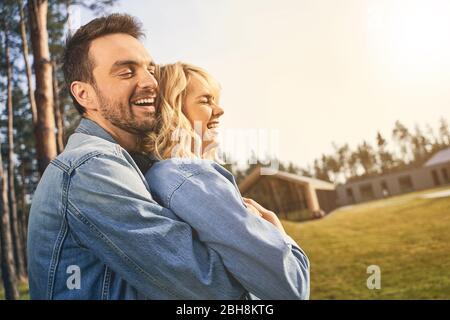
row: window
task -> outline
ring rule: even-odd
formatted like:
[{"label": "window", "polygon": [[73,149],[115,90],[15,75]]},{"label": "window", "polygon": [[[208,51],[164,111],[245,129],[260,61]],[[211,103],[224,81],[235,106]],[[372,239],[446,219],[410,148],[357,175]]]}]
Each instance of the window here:
[{"label": "window", "polygon": [[375,199],[375,198],[372,186],[371,184],[366,184],[361,186],[360,185],[360,190],[361,196],[363,201],[367,201],[370,200]]},{"label": "window", "polygon": [[349,201],[349,203],[355,203],[355,199],[354,197],[353,190],[351,188],[347,188],[346,191],[347,198]]},{"label": "window", "polygon": [[450,181],[448,173],[446,168],[442,168],[441,170],[444,182],[447,183],[449,183]]},{"label": "window", "polygon": [[398,179],[399,182],[400,192],[403,193],[414,191],[414,189],[412,181],[410,176],[403,176]]},{"label": "window", "polygon": [[432,173],[431,171],[433,180],[435,186],[439,186],[441,184],[440,181],[438,174],[439,173],[435,170],[432,170]]},{"label": "window", "polygon": [[387,197],[390,196],[389,188],[388,187],[386,181],[382,180],[384,181],[381,181],[381,189],[382,195],[383,197]]}]

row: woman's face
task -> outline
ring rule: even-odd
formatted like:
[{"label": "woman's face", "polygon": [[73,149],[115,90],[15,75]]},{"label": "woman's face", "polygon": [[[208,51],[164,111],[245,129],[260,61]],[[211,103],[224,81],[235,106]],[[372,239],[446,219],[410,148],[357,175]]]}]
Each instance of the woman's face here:
[{"label": "woman's face", "polygon": [[220,124],[219,118],[224,114],[224,110],[219,105],[219,96],[211,91],[206,81],[198,75],[192,75],[188,84],[183,108],[183,112],[190,122],[194,129],[199,135],[201,131],[202,143],[202,152],[205,152],[206,147],[217,140],[218,132],[218,128]]}]

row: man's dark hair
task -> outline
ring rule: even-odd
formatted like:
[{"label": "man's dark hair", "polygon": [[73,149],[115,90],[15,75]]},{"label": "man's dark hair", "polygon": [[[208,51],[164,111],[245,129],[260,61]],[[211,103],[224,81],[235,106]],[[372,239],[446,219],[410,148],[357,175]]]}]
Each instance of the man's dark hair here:
[{"label": "man's dark hair", "polygon": [[74,34],[67,37],[65,49],[63,57],[63,64],[62,68],[64,73],[65,81],[74,104],[79,113],[82,114],[86,111],[84,107],[80,105],[72,94],[70,88],[71,83],[75,81],[80,81],[89,83],[95,86],[95,80],[92,72],[94,68],[94,62],[89,56],[89,50],[91,42],[97,38],[111,34],[125,33],[139,40],[144,34],[142,28],[142,24],[135,18],[126,14],[112,14],[107,16],[95,19],[91,21],[87,24],[79,28]]}]

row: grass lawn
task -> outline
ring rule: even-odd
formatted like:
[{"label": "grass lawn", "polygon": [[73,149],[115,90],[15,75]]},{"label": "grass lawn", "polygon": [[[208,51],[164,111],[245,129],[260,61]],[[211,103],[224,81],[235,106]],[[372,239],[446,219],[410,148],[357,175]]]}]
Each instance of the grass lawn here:
[{"label": "grass lawn", "polygon": [[[450,189],[447,187],[409,194],[338,209],[323,219],[303,223],[283,222],[287,231],[305,250],[311,262],[311,299],[450,299],[450,197],[424,199],[420,196],[426,193]],[[381,270],[381,289],[369,290],[366,283],[368,277],[367,270],[368,265],[378,265]]]},{"label": "grass lawn", "polygon": [[[339,209],[333,212],[324,219],[301,223],[283,222],[288,233],[303,247],[311,261],[311,299],[450,299],[450,197],[423,199],[422,194],[449,189],[441,188],[394,197]],[[368,265],[378,265],[381,270],[381,290],[369,290],[365,284],[370,275],[366,273]],[[28,290],[27,283],[20,284],[21,299],[28,299]],[[0,287],[0,299],[4,299],[4,295]]]},{"label": "grass lawn", "polygon": [[[22,282],[19,284],[19,288],[20,300],[29,300],[29,293],[28,282]],[[4,291],[2,286],[0,284],[0,300],[4,300],[5,299],[4,295]]]}]

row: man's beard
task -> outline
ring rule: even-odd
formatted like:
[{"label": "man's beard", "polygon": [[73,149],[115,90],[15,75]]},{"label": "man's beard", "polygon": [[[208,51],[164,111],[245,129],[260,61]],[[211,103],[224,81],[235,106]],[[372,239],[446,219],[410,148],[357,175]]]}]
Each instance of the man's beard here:
[{"label": "man's beard", "polygon": [[154,113],[150,112],[143,113],[144,117],[141,119],[137,119],[135,115],[132,111],[129,104],[124,105],[123,103],[112,101],[104,96],[97,89],[97,94],[100,104],[99,109],[101,116],[117,127],[133,134],[144,134],[153,131],[156,127],[157,121]]}]

